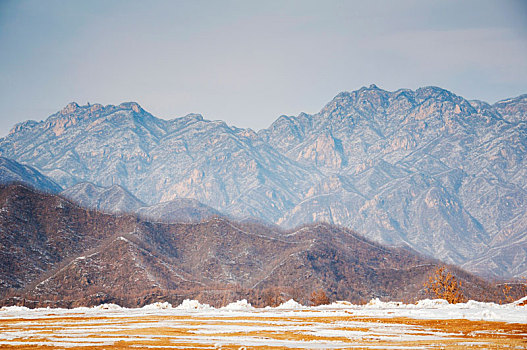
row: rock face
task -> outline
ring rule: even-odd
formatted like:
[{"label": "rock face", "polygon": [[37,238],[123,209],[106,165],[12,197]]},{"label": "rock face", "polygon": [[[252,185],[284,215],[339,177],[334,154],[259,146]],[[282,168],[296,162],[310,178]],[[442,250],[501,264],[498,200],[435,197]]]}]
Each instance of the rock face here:
[{"label": "rock face", "polygon": [[[40,193],[20,185],[0,186],[0,244],[4,247],[0,252],[0,304],[25,304],[31,306],[67,306],[92,305],[104,302],[116,302],[124,306],[140,306],[160,299],[179,304],[184,298],[194,298],[218,304],[224,296],[226,302],[246,296],[254,303],[260,303],[267,290],[281,291],[283,298],[294,297],[305,304],[313,290],[324,289],[331,299],[366,300],[372,297],[384,297],[390,299],[421,297],[423,281],[435,268],[435,262],[401,249],[388,248],[372,242],[349,230],[326,224],[317,224],[286,232],[255,224],[243,224],[218,217],[199,223],[162,224],[143,221],[131,215],[109,215],[85,209],[59,196]],[[457,276],[464,282],[467,297],[485,297],[494,287],[458,269]]]},{"label": "rock face", "polygon": [[489,105],[480,101],[468,101],[448,91],[435,87],[388,92],[373,85],[356,91],[340,93],[316,115],[281,116],[269,128],[257,132],[231,127],[220,121],[207,121],[197,114],[171,120],[157,119],[133,103],[104,107],[100,105],[80,106],[73,104],[42,122],[27,122],[17,125],[9,135],[0,141],[0,154],[35,167],[64,187],[87,181],[103,186],[120,185],[148,205],[180,198],[191,198],[234,217],[252,216],[287,227],[320,221],[346,226],[363,233],[375,241],[405,246],[477,272],[506,278],[527,274],[526,237],[527,218],[525,209],[527,177],[526,150],[527,144],[526,95]]},{"label": "rock face", "polygon": [[25,184],[42,191],[53,193],[58,193],[63,189],[51,179],[30,166],[23,165],[13,160],[2,157],[0,157],[0,184],[21,183]]}]

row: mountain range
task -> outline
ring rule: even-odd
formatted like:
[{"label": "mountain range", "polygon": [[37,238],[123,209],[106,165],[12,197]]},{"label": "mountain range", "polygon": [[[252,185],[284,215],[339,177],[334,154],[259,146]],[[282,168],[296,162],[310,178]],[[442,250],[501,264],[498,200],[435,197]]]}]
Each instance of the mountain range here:
[{"label": "mountain range", "polygon": [[[111,302],[126,306],[140,306],[159,300],[179,303],[186,297],[217,305],[244,298],[256,305],[269,305],[275,300],[295,299],[307,304],[313,291],[324,290],[330,299],[361,301],[376,297],[394,300],[410,300],[424,296],[423,283],[440,263],[400,248],[389,248],[372,242],[348,229],[327,224],[315,224],[288,231],[252,223],[240,223],[219,216],[197,223],[166,224],[141,220],[133,215],[113,215],[83,208],[59,195],[40,192],[23,185],[0,185],[0,298],[0,305],[13,305],[64,307],[83,306]],[[463,285],[465,295],[470,298],[486,299],[500,293],[497,288],[461,270],[452,268]]]},{"label": "mountain range", "polygon": [[[527,221],[526,200],[527,94],[490,105],[481,101],[469,101],[441,88],[427,87],[414,90],[402,89],[390,92],[372,85],[352,92],[341,92],[318,113],[279,117],[269,128],[258,131],[237,128],[220,121],[209,121],[196,114],[170,120],[156,118],[135,103],[103,106],[98,104],[82,106],[73,103],[41,122],[29,121],[16,125],[8,135],[0,140],[0,155],[34,168],[65,189],[65,195],[96,208],[135,212],[141,207],[188,199],[234,218],[252,217],[290,229],[304,224],[323,222],[348,227],[377,242],[409,247],[423,254],[456,264],[479,274],[505,278],[527,275]],[[92,199],[87,199],[83,182],[104,190],[91,191]],[[106,191],[110,202],[92,200]]]},{"label": "mountain range", "polygon": [[196,200],[184,198],[178,198],[148,206],[122,187],[117,184],[107,188],[84,182],[73,186],[59,193],[66,198],[70,199],[84,207],[107,213],[133,213],[144,219],[164,222],[168,223],[181,222],[196,222],[216,216],[221,216],[221,213],[201,203]]}]

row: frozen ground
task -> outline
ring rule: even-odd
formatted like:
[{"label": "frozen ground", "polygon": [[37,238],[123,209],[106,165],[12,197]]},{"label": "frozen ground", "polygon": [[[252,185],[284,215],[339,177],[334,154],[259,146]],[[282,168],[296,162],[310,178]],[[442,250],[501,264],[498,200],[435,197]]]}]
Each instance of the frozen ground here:
[{"label": "frozen ground", "polygon": [[501,305],[471,301],[462,304],[450,305],[441,300],[423,300],[416,304],[388,303],[373,300],[367,305],[354,305],[344,302],[318,307],[305,307],[291,300],[275,308],[256,309],[245,301],[240,301],[218,309],[188,299],[176,308],[167,303],[158,303],[136,309],[126,309],[109,303],[92,308],[60,309],[29,309],[22,307],[6,307],[0,309],[0,348],[26,348],[41,346],[49,346],[58,348],[79,347],[92,347],[109,349],[140,348],[227,348],[231,349],[250,348],[302,348],[317,349],[340,348],[424,349],[433,348],[527,348],[527,307],[514,304]]}]

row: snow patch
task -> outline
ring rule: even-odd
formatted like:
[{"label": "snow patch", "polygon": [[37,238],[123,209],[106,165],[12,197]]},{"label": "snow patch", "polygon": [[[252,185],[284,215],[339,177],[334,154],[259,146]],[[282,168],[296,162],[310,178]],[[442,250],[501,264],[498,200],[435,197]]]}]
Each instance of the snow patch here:
[{"label": "snow patch", "polygon": [[155,303],[143,306],[142,309],[147,310],[152,310],[169,309],[173,309],[172,305],[170,303],[166,302],[155,302]]},{"label": "snow patch", "polygon": [[391,308],[396,308],[405,305],[401,302],[384,302],[379,299],[380,298],[375,298],[370,300],[366,306],[368,308],[376,308],[380,309]]},{"label": "snow patch", "polygon": [[234,315],[232,314],[246,315],[263,313],[270,316],[281,316],[284,312],[303,315],[305,310],[329,316],[359,316],[387,318],[396,317],[407,317],[417,319],[457,319],[498,321],[527,324],[527,306],[521,306],[515,303],[501,305],[493,303],[470,301],[465,303],[449,304],[445,301],[440,299],[427,299],[411,304],[405,304],[401,302],[384,302],[374,298],[367,305],[356,305],[343,301],[317,307],[303,306],[292,299],[275,308],[267,307],[263,309],[254,308],[247,300],[241,300],[221,308],[215,308],[197,301],[186,299],[179,306],[175,307],[166,302],[159,302],[139,308],[124,308],[115,304],[104,304],[90,308],[83,307],[71,309],[62,309],[46,308],[32,309],[22,306],[12,306],[0,308],[0,319],[19,317],[55,317],[59,315],[92,314],[108,314],[125,316],[151,314],[195,314],[206,316],[215,316],[223,314]]},{"label": "snow patch", "polygon": [[522,298],[512,303],[512,304],[517,305],[519,305],[527,303],[527,296],[526,296]]},{"label": "snow patch", "polygon": [[106,303],[93,307],[93,309],[98,310],[119,310],[123,309],[122,307],[116,304],[110,303]]},{"label": "snow patch", "polygon": [[32,310],[24,306],[5,306],[0,308],[0,312],[7,312],[12,313],[27,312]]},{"label": "snow patch", "polygon": [[349,308],[354,305],[353,304],[347,301],[336,301],[334,302],[327,307],[331,308]]},{"label": "snow patch", "polygon": [[448,305],[450,304],[445,300],[443,299],[424,299],[419,301],[418,301],[416,305],[419,308],[436,308]]},{"label": "snow patch", "polygon": [[305,308],[304,307],[304,306],[292,299],[289,300],[276,307],[276,309],[294,309],[296,310]]},{"label": "snow patch", "polygon": [[249,303],[248,303],[246,299],[243,299],[236,302],[228,304],[228,305],[221,308],[219,309],[222,310],[235,311],[239,311],[254,310],[255,308]]},{"label": "snow patch", "polygon": [[214,308],[207,304],[202,304],[200,303],[196,300],[185,299],[182,303],[175,308],[175,309],[180,310],[210,310],[214,309]]}]

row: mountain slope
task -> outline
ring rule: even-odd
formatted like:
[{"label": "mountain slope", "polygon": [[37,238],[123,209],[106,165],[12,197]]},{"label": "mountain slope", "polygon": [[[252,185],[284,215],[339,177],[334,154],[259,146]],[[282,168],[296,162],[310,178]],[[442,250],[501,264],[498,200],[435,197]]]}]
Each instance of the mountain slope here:
[{"label": "mountain slope", "polygon": [[386,91],[373,85],[356,91],[340,93],[316,115],[281,116],[269,128],[257,132],[231,127],[220,121],[207,121],[197,114],[171,120],[157,119],[133,103],[111,106],[71,104],[43,122],[27,122],[16,126],[8,136],[0,140],[0,154],[34,166],[65,187],[86,181],[102,186],[120,185],[149,206],[183,197],[193,199],[233,217],[255,217],[289,228],[312,222],[326,222],[345,226],[363,233],[375,241],[396,245],[409,246],[420,252],[480,272],[487,262],[497,276],[505,278],[527,274],[527,261],[521,258],[522,247],[510,263],[504,263],[496,249],[509,246],[508,237],[515,237],[513,242],[524,242],[526,222],[524,204],[527,199],[527,128],[525,95],[491,105],[480,101],[469,101],[446,90],[435,87]]},{"label": "mountain slope", "polygon": [[[199,223],[185,224],[171,224],[151,223],[127,215],[115,216],[86,210],[58,196],[43,194],[19,185],[0,186],[0,200],[3,214],[0,218],[0,243],[5,249],[0,250],[0,296],[4,297],[3,304],[49,305],[56,306],[91,305],[103,302],[118,302],[127,306],[141,305],[159,299],[178,302],[187,297],[220,303],[219,295],[232,300],[246,295],[258,304],[266,291],[279,290],[286,295],[307,302],[312,290],[323,289],[333,298],[357,300],[370,297],[403,298],[417,297],[422,291],[422,283],[435,267],[435,262],[402,250],[387,248],[371,242],[351,231],[326,224],[311,225],[287,233],[254,224],[241,224],[219,217]],[[456,272],[465,283],[467,296],[480,297],[493,288],[484,282],[461,271]]]},{"label": "mountain slope", "polygon": [[21,185],[0,185],[0,194],[1,211],[0,220],[0,234],[2,249],[0,253],[0,263],[1,287],[4,292],[9,288],[22,288],[37,279],[39,275],[53,267],[58,263],[74,256],[79,252],[91,248],[103,239],[122,231],[127,232],[133,230],[133,221],[106,215],[94,215],[89,211],[78,206],[56,195],[39,193]]},{"label": "mountain slope", "polygon": [[148,206],[138,199],[125,189],[118,185],[107,187],[98,186],[88,182],[84,182],[75,185],[61,192],[61,195],[83,207],[107,213],[116,214],[125,213],[136,214],[143,219],[169,223],[174,222],[198,222],[205,219],[221,215],[221,213],[193,199],[178,198],[173,200]]},{"label": "mountain slope", "polygon": [[151,206],[139,208],[136,212],[138,216],[147,220],[161,221],[166,223],[183,222],[197,222],[209,219],[215,216],[221,216],[220,212],[193,199],[180,198],[156,204]]},{"label": "mountain slope", "polygon": [[146,205],[119,185],[114,185],[108,188],[94,185],[90,183],[80,183],[61,192],[61,195],[79,204],[84,207],[110,213],[131,213],[133,212]]},{"label": "mountain slope", "polygon": [[[315,163],[324,175],[322,182],[314,186],[309,196],[277,221],[287,226],[314,220],[322,220],[352,227],[376,240],[393,244],[406,244],[421,252],[482,272],[481,256],[498,245],[498,237],[526,235],[523,203],[527,199],[525,189],[527,132],[525,114],[525,96],[500,102],[493,106],[477,101],[468,101],[445,90],[432,87],[420,89],[388,92],[373,86],[349,93],[341,93],[317,115],[280,118],[268,129],[260,132],[262,136],[290,157],[307,165]],[[522,247],[519,254],[510,264],[503,265],[500,261],[492,262],[498,267],[492,269],[498,277],[527,274],[526,260],[520,258]],[[472,259],[478,260],[478,268],[472,265]]]},{"label": "mountain slope", "polygon": [[40,190],[53,193],[57,193],[61,191],[61,187],[52,180],[33,168],[19,163],[8,158],[0,157],[0,184],[23,183]]},{"label": "mountain slope", "polygon": [[[227,126],[224,122],[204,120],[200,115],[191,115],[169,121],[157,119],[133,103],[104,107],[100,105],[82,106],[73,103],[42,122],[26,123],[16,126],[8,136],[0,141],[0,155],[9,154],[16,158],[33,164],[66,188],[81,182],[91,182],[99,186],[107,187],[118,184],[149,205],[178,198],[192,198],[223,212],[239,217],[252,216],[273,222],[299,198],[300,194],[289,187],[291,180],[300,185],[308,182],[312,174],[279,153],[258,138],[254,132]],[[273,201],[273,206],[268,205],[269,200]]]}]

